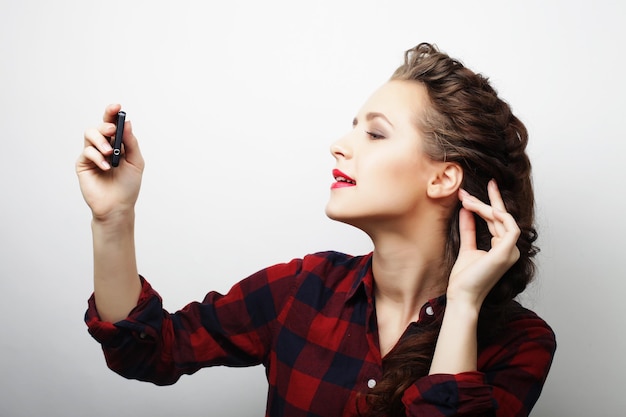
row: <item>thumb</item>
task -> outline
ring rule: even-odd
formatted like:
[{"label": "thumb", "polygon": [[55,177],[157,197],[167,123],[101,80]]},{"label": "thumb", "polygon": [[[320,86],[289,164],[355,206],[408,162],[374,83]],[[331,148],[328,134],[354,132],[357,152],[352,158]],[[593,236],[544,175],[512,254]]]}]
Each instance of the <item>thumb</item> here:
[{"label": "thumb", "polygon": [[132,123],[130,120],[125,122],[124,129],[123,139],[124,147],[124,156],[127,162],[143,170],[144,165],[144,161],[139,147],[138,141],[133,132],[132,127]]},{"label": "thumb", "polygon": [[459,223],[460,245],[460,251],[467,250],[477,250],[476,239],[476,231],[474,215],[468,210],[462,207],[459,212]]}]

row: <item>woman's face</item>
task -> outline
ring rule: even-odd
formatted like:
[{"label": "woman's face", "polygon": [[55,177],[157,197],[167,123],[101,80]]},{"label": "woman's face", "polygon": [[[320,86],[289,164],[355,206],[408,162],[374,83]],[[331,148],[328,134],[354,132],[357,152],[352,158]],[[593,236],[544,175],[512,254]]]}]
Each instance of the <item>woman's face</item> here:
[{"label": "woman's face", "polygon": [[331,194],[325,213],[332,219],[348,223],[367,231],[370,227],[387,222],[402,225],[404,219],[413,220],[427,200],[426,189],[428,181],[438,164],[423,152],[423,140],[417,122],[428,102],[427,93],[424,86],[418,82],[393,80],[380,87],[366,102],[355,117],[352,130],[331,146],[331,152],[337,161],[333,174],[335,181],[331,187]]}]

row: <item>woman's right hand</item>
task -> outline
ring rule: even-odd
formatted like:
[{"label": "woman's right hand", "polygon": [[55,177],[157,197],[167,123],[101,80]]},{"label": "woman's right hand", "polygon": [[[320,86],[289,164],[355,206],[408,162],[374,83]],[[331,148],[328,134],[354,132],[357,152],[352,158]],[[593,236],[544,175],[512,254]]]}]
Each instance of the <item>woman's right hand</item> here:
[{"label": "woman's right hand", "polygon": [[112,151],[109,137],[114,136],[116,129],[115,123],[117,114],[122,106],[118,104],[110,104],[105,110],[102,123],[97,127],[87,129],[84,134],[84,148],[76,163],[76,169],[82,194],[86,202],[92,211],[94,220],[105,221],[133,211],[139,193],[144,165],[144,161],[139,148],[137,140],[133,134],[131,124],[128,120],[124,125],[122,157],[118,167],[112,168],[108,162]]}]

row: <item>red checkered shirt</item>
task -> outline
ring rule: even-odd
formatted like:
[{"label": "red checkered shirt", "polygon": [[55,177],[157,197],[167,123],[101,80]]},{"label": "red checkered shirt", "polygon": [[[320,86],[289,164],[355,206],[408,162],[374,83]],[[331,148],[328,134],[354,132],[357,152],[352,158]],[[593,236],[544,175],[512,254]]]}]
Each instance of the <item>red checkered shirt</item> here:
[{"label": "red checkered shirt", "polygon": [[[363,394],[382,377],[382,364],[374,305],[371,255],[355,257],[335,252],[324,252],[310,255],[261,270],[233,286],[226,295],[210,291],[201,303],[194,302],[172,315],[163,310],[161,298],[142,277],[142,294],[138,303],[127,319],[113,324],[99,320],[93,295],[85,318],[91,335],[102,344],[108,366],[122,376],[163,385],[175,383],[182,374],[192,374],[201,368],[218,365],[247,366],[262,364],[266,367],[269,386],[266,416],[319,416],[330,417],[359,415],[357,409],[364,410]],[[515,303],[515,313],[497,337],[488,343],[479,343],[478,371],[453,375],[441,374],[422,377],[404,392],[403,401],[408,416],[436,417],[445,416],[527,416],[539,396],[552,361],[556,345],[553,332],[541,318]],[[413,333],[444,313],[445,300],[444,296],[431,300],[422,307],[418,321],[409,325],[405,334]]]}]

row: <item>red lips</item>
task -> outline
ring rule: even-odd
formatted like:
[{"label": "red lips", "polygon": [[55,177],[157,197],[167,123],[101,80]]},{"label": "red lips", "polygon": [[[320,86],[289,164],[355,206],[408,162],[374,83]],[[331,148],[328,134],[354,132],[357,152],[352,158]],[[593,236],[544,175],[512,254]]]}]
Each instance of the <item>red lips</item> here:
[{"label": "red lips", "polygon": [[333,169],[332,174],[336,181],[331,185],[331,189],[349,187],[356,186],[356,181],[338,169]]}]

